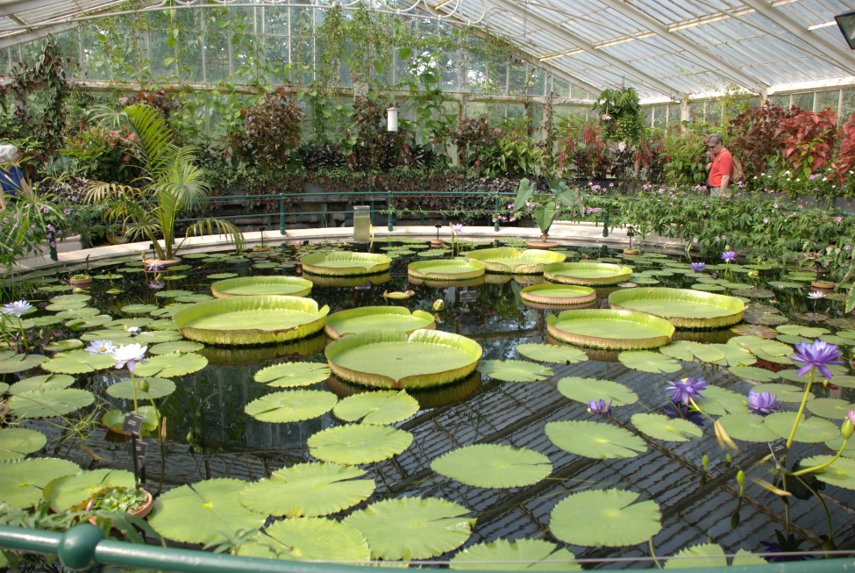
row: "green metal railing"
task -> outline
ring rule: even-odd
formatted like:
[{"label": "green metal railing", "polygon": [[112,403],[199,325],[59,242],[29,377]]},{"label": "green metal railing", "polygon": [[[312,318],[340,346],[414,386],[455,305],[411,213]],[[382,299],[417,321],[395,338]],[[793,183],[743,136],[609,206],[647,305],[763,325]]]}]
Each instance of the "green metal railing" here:
[{"label": "green metal railing", "polygon": [[[145,545],[105,539],[102,529],[90,524],[80,524],[63,533],[0,526],[0,548],[57,556],[63,566],[74,571],[97,571],[102,565],[193,573],[387,573],[389,567],[362,566],[327,563],[272,560],[212,553],[198,550]],[[749,566],[692,568],[692,573],[832,573],[855,572],[855,557],[839,559],[827,559],[773,563]],[[493,563],[489,568],[495,572]]]}]

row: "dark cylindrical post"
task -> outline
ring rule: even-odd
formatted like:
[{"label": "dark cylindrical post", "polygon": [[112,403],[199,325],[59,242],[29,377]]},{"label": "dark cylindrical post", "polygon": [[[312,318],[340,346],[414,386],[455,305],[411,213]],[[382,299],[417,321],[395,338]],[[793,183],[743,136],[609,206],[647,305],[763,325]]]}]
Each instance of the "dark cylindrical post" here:
[{"label": "dark cylindrical post", "polygon": [[279,195],[279,230],[281,235],[285,235],[285,200],[284,195]]},{"label": "dark cylindrical post", "polygon": [[392,192],[390,188],[387,192],[387,228],[389,232],[393,231],[394,227],[393,223],[392,202]]}]

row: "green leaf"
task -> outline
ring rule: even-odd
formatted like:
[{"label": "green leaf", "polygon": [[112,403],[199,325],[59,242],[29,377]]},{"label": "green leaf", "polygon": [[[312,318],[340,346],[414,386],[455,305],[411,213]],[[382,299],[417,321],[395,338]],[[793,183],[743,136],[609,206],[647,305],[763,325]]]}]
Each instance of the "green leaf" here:
[{"label": "green leaf", "polygon": [[769,382],[777,379],[779,377],[776,373],[766,369],[749,366],[734,366],[729,368],[729,371],[736,377],[756,382]]},{"label": "green leaf", "polygon": [[72,385],[76,381],[72,376],[64,375],[51,374],[45,375],[35,376],[23,379],[13,384],[9,390],[10,394],[18,394],[35,390],[58,389],[66,388]]},{"label": "green leaf", "polygon": [[274,471],[270,478],[263,479],[246,487],[240,494],[240,502],[249,509],[259,513],[277,516],[294,517],[306,516],[311,517],[329,515],[353,506],[370,497],[375,488],[374,480],[370,479],[356,479],[364,476],[366,472],[362,469],[331,463],[304,463]]},{"label": "green leaf", "polygon": [[370,550],[362,533],[352,527],[330,519],[308,518],[295,518],[279,521],[266,528],[264,533],[258,533],[250,542],[241,544],[238,551],[240,556],[290,560],[305,562],[317,561],[346,562],[353,564],[370,561]]},{"label": "green leaf", "polygon": [[727,568],[727,560],[723,549],[718,544],[702,544],[685,548],[673,555],[665,564],[665,569],[676,569],[706,567],[709,568]]},{"label": "green leaf", "polygon": [[302,421],[316,418],[331,410],[338,400],[335,394],[326,391],[314,390],[288,390],[268,394],[247,403],[244,408],[245,413],[255,419],[263,422],[282,423]]},{"label": "green leaf", "polygon": [[847,415],[849,411],[855,410],[855,405],[846,400],[838,398],[817,398],[808,401],[806,407],[808,411],[814,415],[833,420],[843,420]]},{"label": "green leaf", "polygon": [[176,341],[159,343],[149,347],[148,351],[152,354],[157,355],[176,353],[184,353],[186,354],[195,352],[204,348],[204,344],[187,340],[178,340]]},{"label": "green leaf", "polygon": [[135,375],[143,377],[156,377],[171,378],[178,377],[193,373],[202,370],[209,363],[205,357],[195,353],[171,353],[149,358],[146,364],[137,364],[135,371]]},{"label": "green leaf", "polygon": [[402,499],[389,499],[372,504],[362,510],[353,513],[342,522],[361,531],[367,540],[374,558],[408,561],[415,559],[425,559],[441,555],[462,545],[469,538],[474,520],[463,516],[469,513],[468,509],[460,505],[446,500],[430,498],[406,498]]},{"label": "green leaf", "polygon": [[683,367],[675,360],[665,356],[657,352],[645,350],[639,351],[624,351],[619,353],[618,360],[628,368],[640,371],[654,373],[673,373],[678,371]]},{"label": "green leaf", "polygon": [[701,437],[703,432],[698,426],[687,420],[677,418],[673,419],[661,414],[651,413],[639,413],[632,416],[631,421],[636,428],[643,433],[655,439],[674,442],[684,442],[696,438]]},{"label": "green leaf", "polygon": [[532,360],[543,362],[566,364],[575,364],[589,359],[583,350],[567,345],[539,344],[517,344],[516,351],[523,356]]},{"label": "green leaf", "polygon": [[121,311],[126,314],[146,314],[158,309],[157,305],[147,304],[130,304],[132,305],[127,305],[121,308]]},{"label": "green leaf", "polygon": [[32,458],[0,464],[0,491],[2,491],[2,501],[14,507],[25,508],[36,505],[43,497],[42,493],[46,484],[59,477],[78,473],[81,469],[71,461],[51,458]]},{"label": "green leaf", "polygon": [[329,428],[314,434],[307,441],[310,454],[319,460],[337,463],[356,465],[376,462],[391,458],[407,449],[413,441],[413,435],[406,431],[388,427],[358,424],[351,424],[343,426]]},{"label": "green leaf", "polygon": [[575,377],[563,377],[558,382],[558,389],[561,394],[570,399],[586,404],[593,400],[602,400],[612,403],[612,406],[617,407],[632,404],[638,401],[638,396],[634,391],[619,383],[609,380]]},{"label": "green leaf", "polygon": [[417,400],[407,394],[404,390],[397,391],[391,390],[387,391],[380,390],[376,391],[365,392],[350,396],[339,402],[333,409],[333,414],[339,419],[350,422],[361,422],[367,424],[388,425],[408,419],[419,410],[419,404]]},{"label": "green leaf", "polygon": [[[841,457],[824,469],[813,473],[820,481],[846,489],[855,490],[855,459]],[[801,468],[807,468],[817,466],[825,463],[832,459],[833,456],[825,455],[817,455],[800,460],[799,464]]]},{"label": "green leaf", "polygon": [[[760,384],[753,387],[753,390],[757,393],[768,392],[773,395],[781,402],[799,403],[802,399],[804,394],[804,388],[800,388],[792,385],[777,382],[775,383]],[[808,399],[808,403],[815,398],[811,392]]]},{"label": "green leaf", "polygon": [[501,539],[488,543],[476,544],[465,549],[452,558],[449,568],[453,570],[471,570],[482,571],[487,570],[566,571],[582,571],[581,565],[575,562],[575,557],[571,552],[545,540],[521,539],[514,541]]},{"label": "green leaf", "polygon": [[232,537],[236,530],[256,530],[265,522],[265,515],[253,512],[240,504],[240,493],[249,484],[236,479],[218,478],[178,487],[169,491],[158,497],[155,501],[153,515],[147,520],[153,529],[165,538],[186,543],[208,544],[221,543]]},{"label": "green leaf", "polygon": [[93,403],[95,398],[91,392],[79,389],[65,388],[56,388],[28,391],[11,397],[8,402],[8,406],[13,414],[20,418],[44,418],[56,416],[64,416],[83,408]]},{"label": "green leaf", "polygon": [[477,370],[483,374],[491,378],[508,382],[532,382],[546,380],[555,373],[551,368],[527,361],[515,360],[482,360],[478,365]]},{"label": "green leaf", "polygon": [[41,449],[47,443],[47,437],[42,433],[34,430],[23,428],[0,428],[0,462],[6,462],[23,458],[27,455]]},{"label": "green leaf", "polygon": [[48,360],[41,365],[42,369],[52,373],[69,374],[81,374],[114,367],[115,361],[110,355],[104,354],[94,354],[84,350],[80,349],[54,355],[52,359]]},{"label": "green leaf", "polygon": [[733,438],[738,440],[757,443],[768,442],[772,442],[778,438],[777,434],[773,432],[765,426],[763,417],[759,415],[748,412],[739,412],[725,415],[718,420],[728,434]]},{"label": "green leaf", "polygon": [[552,467],[549,458],[533,450],[516,448],[507,445],[493,444],[478,444],[453,450],[433,460],[430,467],[437,473],[471,486],[490,488],[508,488],[532,485],[541,481],[551,473]]},{"label": "green leaf", "polygon": [[78,505],[83,504],[101,489],[114,486],[132,488],[136,487],[133,473],[125,470],[109,469],[97,469],[89,471],[84,470],[75,474],[57,478],[46,485],[43,494],[45,499],[49,504],[51,508],[57,511],[67,511]]},{"label": "green leaf", "polygon": [[647,446],[644,441],[627,430],[617,426],[599,422],[580,420],[574,421],[559,421],[546,423],[545,430],[547,437],[559,448],[573,454],[596,459],[627,458],[636,456],[647,451]]},{"label": "green leaf", "polygon": [[661,528],[659,506],[651,500],[635,503],[640,494],[617,489],[585,491],[571,495],[557,504],[551,513],[550,530],[556,538],[574,545],[619,547],[643,543],[659,532]]},{"label": "green leaf", "polygon": [[[168,379],[151,377],[143,378],[135,375],[133,380],[135,388],[136,396],[138,401],[161,398],[172,394],[176,388],[174,382]],[[115,398],[128,400],[132,400],[134,396],[134,391],[131,386],[131,380],[127,379],[108,386],[106,390],[107,394]],[[144,380],[149,384],[148,392],[145,392],[140,389],[140,382]]]},{"label": "green leaf", "polygon": [[256,382],[267,384],[271,387],[278,387],[282,388],[308,386],[321,382],[329,378],[331,371],[327,365],[313,362],[285,362],[264,368],[256,372],[253,378]]},{"label": "green leaf", "polygon": [[0,374],[14,373],[29,370],[38,366],[46,361],[47,357],[43,355],[33,354],[17,354],[7,351],[0,351]]},{"label": "green leaf", "polygon": [[[833,438],[839,435],[839,428],[834,424],[824,419],[817,417],[804,418],[802,417],[793,441],[805,443],[819,443]],[[796,418],[796,412],[779,412],[766,416],[764,425],[779,437],[787,439]]]}]

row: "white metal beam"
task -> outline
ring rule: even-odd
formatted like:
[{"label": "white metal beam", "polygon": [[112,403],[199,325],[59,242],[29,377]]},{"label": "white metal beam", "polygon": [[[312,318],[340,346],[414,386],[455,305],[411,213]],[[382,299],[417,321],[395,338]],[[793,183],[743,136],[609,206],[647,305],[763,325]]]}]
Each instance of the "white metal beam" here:
[{"label": "white metal beam", "polygon": [[67,31],[75,28],[79,25],[73,22],[71,23],[60,23],[13,32],[13,33],[0,36],[0,49],[40,39],[49,35]]},{"label": "white metal beam", "polygon": [[667,95],[678,101],[685,96],[682,92],[654,77],[642,71],[620,59],[611,55],[604,51],[596,49],[591,43],[552,21],[510,0],[493,0],[494,4],[542,28],[559,37],[564,37],[576,46],[613,66],[637,77],[644,83]]},{"label": "white metal beam", "polygon": [[756,93],[760,93],[770,87],[756,78],[748,75],[739,69],[713,53],[700,47],[676,32],[672,32],[666,27],[650,16],[622,0],[599,0],[609,7],[627,16],[632,20],[643,25],[663,38],[714,67],[714,71],[721,74],[742,87]]}]

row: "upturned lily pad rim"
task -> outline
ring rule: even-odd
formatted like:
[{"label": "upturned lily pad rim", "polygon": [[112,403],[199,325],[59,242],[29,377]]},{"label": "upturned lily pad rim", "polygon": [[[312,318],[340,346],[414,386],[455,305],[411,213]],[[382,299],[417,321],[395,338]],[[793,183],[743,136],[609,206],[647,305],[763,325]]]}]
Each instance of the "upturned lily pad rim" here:
[{"label": "upturned lily pad rim", "polygon": [[[547,318],[547,330],[555,338],[572,344],[605,349],[647,349],[659,347],[669,343],[676,329],[669,321],[648,314],[625,310],[591,309],[589,310],[570,310],[561,312],[558,316],[551,316]],[[650,330],[650,335],[633,338],[628,338],[617,328],[614,337],[606,336],[597,336],[575,333],[570,330],[574,321],[595,320],[629,323],[645,327]]]},{"label": "upturned lily pad rim", "polygon": [[[391,258],[385,254],[367,253],[361,253],[346,251],[328,251],[308,254],[302,257],[300,261],[304,271],[314,274],[332,276],[345,276],[368,275],[382,273],[390,269]],[[354,262],[353,266],[330,266],[323,263],[334,262]]]},{"label": "upturned lily pad rim", "polygon": [[[512,274],[540,274],[544,272],[544,267],[549,264],[563,262],[566,258],[565,254],[539,249],[520,249],[513,247],[495,247],[497,248],[480,249],[467,253],[468,258],[482,262],[488,272]],[[502,262],[498,262],[499,259],[515,259],[520,261],[512,268]]]},{"label": "upturned lily pad rim", "polygon": [[[411,311],[405,307],[399,306],[365,306],[339,311],[327,316],[324,328],[325,333],[334,341],[345,335],[359,333],[360,331],[348,330],[348,320],[368,316],[410,317],[421,320],[420,324],[404,331],[407,335],[418,329],[435,329],[436,325],[433,314],[420,310]],[[393,327],[391,329],[400,330]]]},{"label": "upturned lily pad rim", "polygon": [[[208,344],[233,345],[243,345],[266,344],[288,341],[306,337],[317,332],[323,328],[329,309],[328,305],[318,308],[318,303],[312,299],[300,297],[271,295],[273,296],[245,296],[199,302],[178,311],[172,318],[185,338]],[[251,328],[235,328],[230,330],[199,328],[193,327],[193,322],[201,318],[222,313],[237,312],[256,309],[291,310],[316,315],[309,322],[280,329],[266,330]]]},{"label": "upturned lily pad rim", "polygon": [[[474,371],[483,353],[481,346],[475,341],[460,335],[442,331],[420,329],[408,334],[403,332],[390,330],[376,330],[344,337],[329,344],[324,351],[329,365],[333,372],[342,379],[359,384],[384,388],[420,388],[447,384],[464,378]],[[469,356],[469,363],[457,368],[447,369],[441,364],[436,364],[435,372],[406,376],[396,379],[377,373],[358,371],[343,367],[336,363],[336,357],[347,351],[373,344],[381,344],[386,342],[400,343],[402,342],[432,344],[442,346],[459,351]]]},{"label": "upturned lily pad rim", "polygon": [[[408,264],[408,275],[416,279],[425,280],[452,281],[473,279],[483,276],[486,271],[486,265],[480,261],[475,259],[454,258],[456,259],[438,259],[415,261]],[[431,270],[442,267],[442,271]]]},{"label": "upturned lily pad rim", "polygon": [[[690,289],[683,289],[660,287],[647,287],[641,288],[621,290],[610,294],[608,298],[611,309],[632,310],[643,312],[669,320],[675,327],[685,329],[705,329],[720,328],[733,325],[741,321],[746,309],[745,303],[740,299],[735,297]],[[720,309],[716,314],[706,318],[681,316],[677,308],[667,316],[646,311],[639,308],[634,308],[634,300],[657,299],[672,300],[676,303],[684,302],[708,306],[712,309]]]},{"label": "upturned lily pad rim", "polygon": [[[611,263],[593,262],[563,262],[547,265],[544,269],[544,275],[547,280],[560,283],[587,286],[600,286],[615,285],[626,281],[632,275],[633,267]],[[586,270],[593,270],[610,271],[609,275],[601,277],[584,277],[572,274]]]},{"label": "upturned lily pad rim", "polygon": [[[579,285],[560,285],[544,283],[524,287],[519,295],[525,304],[540,305],[549,309],[549,307],[573,307],[594,302],[597,298],[597,293],[593,288]],[[560,295],[557,293],[571,289],[579,293],[574,296],[570,296],[566,294]]]},{"label": "upturned lily pad rim", "polygon": [[[240,296],[258,296],[256,295],[245,295],[238,293],[231,292],[232,289],[256,285],[290,287],[289,292],[282,292],[280,296],[290,296],[303,297],[309,295],[313,286],[312,282],[301,277],[283,276],[251,276],[247,277],[239,277],[226,279],[214,282],[211,286],[211,291],[214,297],[219,298],[228,298]],[[263,296],[271,295],[275,295],[275,293],[269,293]]]}]

